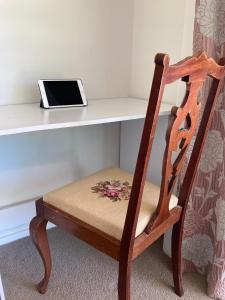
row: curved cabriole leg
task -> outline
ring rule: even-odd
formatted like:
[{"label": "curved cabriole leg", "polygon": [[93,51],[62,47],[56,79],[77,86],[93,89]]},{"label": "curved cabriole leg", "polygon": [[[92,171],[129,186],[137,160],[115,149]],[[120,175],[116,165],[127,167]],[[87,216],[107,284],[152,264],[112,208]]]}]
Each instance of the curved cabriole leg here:
[{"label": "curved cabriole leg", "polygon": [[43,280],[37,285],[37,289],[42,295],[46,292],[51,272],[51,266],[52,268],[50,251],[46,230],[46,226],[48,221],[47,221],[42,218],[38,216],[37,216],[32,219],[32,220],[30,224],[30,234],[31,238],[37,249],[41,257],[44,264],[45,273],[44,276]]},{"label": "curved cabriole leg", "polygon": [[184,293],[183,288],[183,279],[182,260],[182,247],[183,227],[183,223],[182,218],[179,222],[174,225],[172,235],[172,260],[173,276],[175,293],[179,296],[181,297]]},{"label": "curved cabriole leg", "polygon": [[125,262],[120,261],[119,264],[119,271],[118,290],[118,299],[121,300],[130,300],[130,288],[131,270],[131,261]]}]

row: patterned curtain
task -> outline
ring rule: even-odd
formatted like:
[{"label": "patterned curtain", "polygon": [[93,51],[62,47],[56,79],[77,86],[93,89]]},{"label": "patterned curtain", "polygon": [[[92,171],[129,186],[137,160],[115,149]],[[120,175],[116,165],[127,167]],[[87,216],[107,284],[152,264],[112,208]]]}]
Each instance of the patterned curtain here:
[{"label": "patterned curtain", "polygon": [[[223,87],[219,97],[211,128],[204,148],[198,171],[190,199],[185,222],[183,246],[184,268],[187,271],[196,271],[207,276],[208,288],[208,295],[216,298],[225,300],[225,159],[224,154],[225,132],[225,95]],[[196,8],[194,38],[194,53],[204,50],[217,61],[225,55],[225,0],[196,0]],[[203,104],[210,86],[210,80],[205,86],[201,96]]]}]

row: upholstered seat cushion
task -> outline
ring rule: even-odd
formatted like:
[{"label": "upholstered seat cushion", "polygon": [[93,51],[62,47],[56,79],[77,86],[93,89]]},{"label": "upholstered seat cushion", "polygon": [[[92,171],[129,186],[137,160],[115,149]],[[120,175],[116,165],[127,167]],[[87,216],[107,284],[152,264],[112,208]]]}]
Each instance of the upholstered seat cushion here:
[{"label": "upholstered seat cushion", "polygon": [[[44,195],[43,200],[48,203],[61,210],[85,222],[117,239],[121,240],[126,215],[129,199],[130,188],[132,184],[133,175],[119,168],[110,168],[98,172]],[[136,232],[136,236],[142,233],[147,225],[150,218],[156,209],[159,197],[160,188],[150,182],[146,182],[143,195],[142,202]],[[170,202],[170,209],[176,206],[178,200],[176,196],[172,195]]]}]

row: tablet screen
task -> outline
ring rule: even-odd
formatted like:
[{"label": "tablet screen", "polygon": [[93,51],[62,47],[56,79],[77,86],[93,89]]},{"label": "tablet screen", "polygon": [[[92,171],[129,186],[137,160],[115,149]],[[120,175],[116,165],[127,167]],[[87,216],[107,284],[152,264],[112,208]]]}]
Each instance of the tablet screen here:
[{"label": "tablet screen", "polygon": [[58,81],[43,81],[43,83],[48,101],[49,105],[50,106],[54,106],[81,105],[83,104],[82,97],[77,81],[62,81],[56,80]]}]

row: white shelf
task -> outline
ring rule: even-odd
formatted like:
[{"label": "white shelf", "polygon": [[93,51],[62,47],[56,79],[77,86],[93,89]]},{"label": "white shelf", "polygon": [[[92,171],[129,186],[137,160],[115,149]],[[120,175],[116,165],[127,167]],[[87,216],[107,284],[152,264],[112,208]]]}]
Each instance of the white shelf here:
[{"label": "white shelf", "polygon": [[[112,99],[90,100],[87,107],[66,108],[46,110],[39,107],[39,103],[0,106],[0,136],[7,135],[29,132],[62,128],[74,127],[122,121],[137,119],[141,119],[145,117],[147,106],[147,102],[146,100],[131,98],[114,98]],[[160,115],[169,115],[172,105],[163,103],[161,106]]]}]

